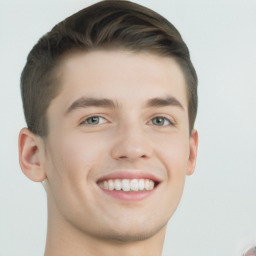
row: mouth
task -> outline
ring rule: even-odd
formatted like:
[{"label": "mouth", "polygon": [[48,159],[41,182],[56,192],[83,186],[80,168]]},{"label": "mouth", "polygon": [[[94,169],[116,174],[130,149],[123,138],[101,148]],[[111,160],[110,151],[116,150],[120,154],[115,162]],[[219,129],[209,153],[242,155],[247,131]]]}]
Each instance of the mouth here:
[{"label": "mouth", "polygon": [[110,191],[114,190],[119,191],[121,190],[127,192],[147,191],[150,191],[154,189],[157,183],[152,180],[146,179],[110,179],[108,180],[102,181],[97,184],[102,188],[106,190],[110,190]]},{"label": "mouth", "polygon": [[119,199],[126,200],[140,200],[144,199],[153,194],[156,189],[156,187],[160,184],[160,180],[154,176],[150,174],[134,171],[130,172],[123,171],[121,172],[116,172],[101,178],[97,182],[97,184],[102,191],[108,195]]}]

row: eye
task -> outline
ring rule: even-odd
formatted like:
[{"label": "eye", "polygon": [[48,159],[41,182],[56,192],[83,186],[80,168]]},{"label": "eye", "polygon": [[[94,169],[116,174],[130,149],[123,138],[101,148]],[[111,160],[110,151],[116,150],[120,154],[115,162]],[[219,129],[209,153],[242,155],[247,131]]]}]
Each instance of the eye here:
[{"label": "eye", "polygon": [[152,124],[156,126],[164,126],[173,125],[173,123],[168,119],[164,117],[159,116],[157,117],[153,117],[155,118],[151,119],[150,124]]},{"label": "eye", "polygon": [[108,121],[104,118],[100,116],[93,116],[89,117],[82,122],[82,124],[91,125],[99,125],[107,122]]}]

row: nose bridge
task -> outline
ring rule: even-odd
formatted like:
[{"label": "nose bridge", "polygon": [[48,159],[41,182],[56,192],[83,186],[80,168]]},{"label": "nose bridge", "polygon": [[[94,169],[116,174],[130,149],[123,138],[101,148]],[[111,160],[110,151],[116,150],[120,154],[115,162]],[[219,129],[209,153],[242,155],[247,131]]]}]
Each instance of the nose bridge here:
[{"label": "nose bridge", "polygon": [[124,124],[119,126],[115,142],[113,144],[112,151],[111,153],[113,158],[118,160],[119,159],[125,159],[132,160],[140,158],[148,158],[150,157],[152,153],[152,149],[148,140],[147,134],[146,133],[142,126],[144,126],[142,124],[138,123],[131,122],[128,124]]}]

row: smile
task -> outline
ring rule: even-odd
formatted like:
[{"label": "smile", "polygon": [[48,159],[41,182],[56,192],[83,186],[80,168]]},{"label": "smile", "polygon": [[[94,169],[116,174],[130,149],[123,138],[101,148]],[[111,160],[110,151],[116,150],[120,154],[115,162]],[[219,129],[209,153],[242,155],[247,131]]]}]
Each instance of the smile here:
[{"label": "smile", "polygon": [[121,190],[127,192],[147,191],[153,190],[155,186],[155,182],[149,179],[108,179],[110,180],[100,181],[98,185],[102,188],[106,190],[110,190],[110,191],[114,190],[119,191]]},{"label": "smile", "polygon": [[107,174],[99,178],[96,182],[101,191],[104,194],[113,198],[124,201],[140,201],[152,196],[152,195],[156,193],[158,185],[162,182],[162,178],[158,177],[152,173],[141,170],[135,169],[125,169],[127,170],[121,169],[123,170],[114,171]]}]

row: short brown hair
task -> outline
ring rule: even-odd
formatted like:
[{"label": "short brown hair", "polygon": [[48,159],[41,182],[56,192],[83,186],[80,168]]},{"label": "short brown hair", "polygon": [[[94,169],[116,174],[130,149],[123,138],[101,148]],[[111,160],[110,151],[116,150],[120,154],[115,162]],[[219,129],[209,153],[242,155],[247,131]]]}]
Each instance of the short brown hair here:
[{"label": "short brown hair", "polygon": [[21,75],[21,92],[25,117],[29,130],[40,137],[47,136],[48,132],[46,113],[50,103],[58,94],[61,87],[58,79],[56,75],[58,68],[61,64],[61,57],[65,54],[73,50],[80,50],[84,52],[99,49],[116,49],[117,47],[134,51],[148,51],[163,56],[169,56],[174,58],[180,66],[186,79],[187,85],[187,90],[190,132],[192,131],[197,111],[197,76],[194,68],[191,62],[189,51],[180,34],[172,24],[159,14],[147,8],[132,2],[116,0],[99,2],[84,9],[69,17],[53,27],[53,29],[42,37],[29,53],[26,64]]}]

